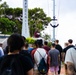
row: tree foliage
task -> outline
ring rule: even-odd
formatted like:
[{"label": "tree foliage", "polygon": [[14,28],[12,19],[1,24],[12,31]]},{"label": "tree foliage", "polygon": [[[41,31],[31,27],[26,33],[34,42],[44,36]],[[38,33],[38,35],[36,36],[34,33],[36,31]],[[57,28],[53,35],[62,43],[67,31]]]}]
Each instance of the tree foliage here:
[{"label": "tree foliage", "polygon": [[48,24],[51,20],[51,18],[50,17],[46,17],[46,15],[43,10],[44,9],[39,8],[35,8],[33,9],[29,9],[28,12],[29,12],[28,15],[29,19],[28,17],[29,25],[29,27],[31,36],[33,36],[34,33],[37,28],[41,31],[42,29],[43,31],[43,25],[48,25]]},{"label": "tree foliage", "polygon": [[[2,31],[2,33],[12,33],[16,31],[16,32],[21,33],[22,27],[22,8],[9,8],[8,4],[5,2],[1,4],[0,5],[0,12],[1,10],[0,14],[0,18],[1,16],[0,21],[0,31]],[[39,29],[39,31],[43,30],[43,26],[47,26],[48,24],[51,20],[51,18],[46,16],[46,15],[43,10],[44,9],[39,8],[36,8],[32,9],[28,9],[28,23],[31,37],[32,36],[33,36],[36,29]],[[9,28],[11,29],[8,29]]]},{"label": "tree foliage", "polygon": [[0,18],[0,30],[3,34],[12,33],[13,33],[14,26],[16,23],[12,21],[11,21],[7,18]]}]

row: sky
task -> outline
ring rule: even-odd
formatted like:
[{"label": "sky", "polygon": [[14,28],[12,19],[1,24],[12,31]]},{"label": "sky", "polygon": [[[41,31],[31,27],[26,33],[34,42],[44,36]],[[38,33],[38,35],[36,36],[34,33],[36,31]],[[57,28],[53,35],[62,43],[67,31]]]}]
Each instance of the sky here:
[{"label": "sky", "polygon": [[[64,43],[68,41],[68,39],[73,39],[74,43],[72,44],[75,44],[76,42],[76,0],[55,0],[55,14],[57,15],[55,15],[58,20],[59,25],[55,30],[55,38],[58,39],[59,39],[59,41],[62,46],[63,47],[64,47]],[[38,7],[42,8],[47,15],[48,16],[52,18],[53,14],[53,0],[28,0],[28,8],[31,9],[37,7]],[[2,0],[2,2],[6,1],[9,6],[10,7],[14,8],[19,7],[23,8],[23,0]],[[45,33],[48,33],[52,38],[53,33],[52,35],[53,31],[53,28],[49,25],[45,31]]]}]

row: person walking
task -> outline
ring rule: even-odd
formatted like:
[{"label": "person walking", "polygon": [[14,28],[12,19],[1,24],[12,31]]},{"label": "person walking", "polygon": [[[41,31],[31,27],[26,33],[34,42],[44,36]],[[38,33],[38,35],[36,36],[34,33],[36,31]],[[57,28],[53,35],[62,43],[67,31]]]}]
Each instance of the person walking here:
[{"label": "person walking", "polygon": [[49,57],[49,68],[52,74],[53,75],[58,75],[59,67],[60,55],[59,51],[54,47],[56,46],[54,42],[53,44],[52,42],[51,49],[48,53]]},{"label": "person walking", "polygon": [[71,39],[68,40],[69,44],[69,47],[67,51],[66,50],[65,63],[65,70],[67,75],[76,75],[76,50],[74,45],[72,44],[73,40]]},{"label": "person walking", "polygon": [[6,75],[7,73],[13,75],[33,75],[33,64],[30,59],[29,57],[25,56],[24,56],[18,53],[22,50],[22,49],[24,45],[24,40],[23,40],[21,35],[16,33],[15,33],[11,35],[10,35],[7,41],[8,49],[9,53],[8,51],[8,54],[1,57],[0,58],[0,75]]},{"label": "person walking", "polygon": [[73,45],[73,41],[74,40],[70,39],[68,41],[68,46],[63,49],[63,51],[66,55],[66,52],[69,48],[74,47],[76,46]]},{"label": "person walking", "polygon": [[[42,39],[38,39],[37,42],[37,48],[34,54],[34,61],[35,59],[34,68],[34,75],[43,75],[39,72],[38,67],[40,62],[42,58],[44,58],[47,65],[47,54],[45,49],[43,48],[42,47],[43,43]],[[47,74],[47,73],[46,72],[46,74]]]},{"label": "person walking", "polygon": [[68,49],[70,50],[67,50],[65,58],[65,70],[67,75],[76,75],[76,49],[72,48]]},{"label": "person walking", "polygon": [[59,44],[59,40],[55,40],[56,47],[57,51],[58,49],[60,53],[60,62],[58,74],[60,74],[61,70],[61,66],[62,58],[62,50],[63,50],[61,45]]},{"label": "person walking", "polygon": [[48,42],[46,41],[44,41],[44,43],[43,47],[46,51],[48,53],[50,49],[49,45],[48,47]]},{"label": "person walking", "polygon": [[26,42],[24,46],[20,52],[19,53],[30,58],[33,63],[33,61],[32,57],[28,50],[28,43]]}]

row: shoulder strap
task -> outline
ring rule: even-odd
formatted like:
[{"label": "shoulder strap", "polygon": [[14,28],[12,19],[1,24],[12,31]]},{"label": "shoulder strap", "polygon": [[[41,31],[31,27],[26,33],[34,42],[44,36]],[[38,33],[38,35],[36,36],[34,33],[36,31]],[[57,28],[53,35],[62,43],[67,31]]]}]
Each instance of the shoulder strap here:
[{"label": "shoulder strap", "polygon": [[43,58],[42,56],[38,50],[37,51],[43,59],[46,55],[46,53]]}]

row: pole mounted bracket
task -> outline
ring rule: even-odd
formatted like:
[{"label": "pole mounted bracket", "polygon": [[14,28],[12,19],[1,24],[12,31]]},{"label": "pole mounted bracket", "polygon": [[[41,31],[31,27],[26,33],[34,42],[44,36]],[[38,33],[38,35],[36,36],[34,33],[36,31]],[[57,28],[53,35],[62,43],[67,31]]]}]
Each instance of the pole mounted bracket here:
[{"label": "pole mounted bracket", "polygon": [[59,24],[55,25],[49,24],[54,28],[55,28],[59,26]]}]

